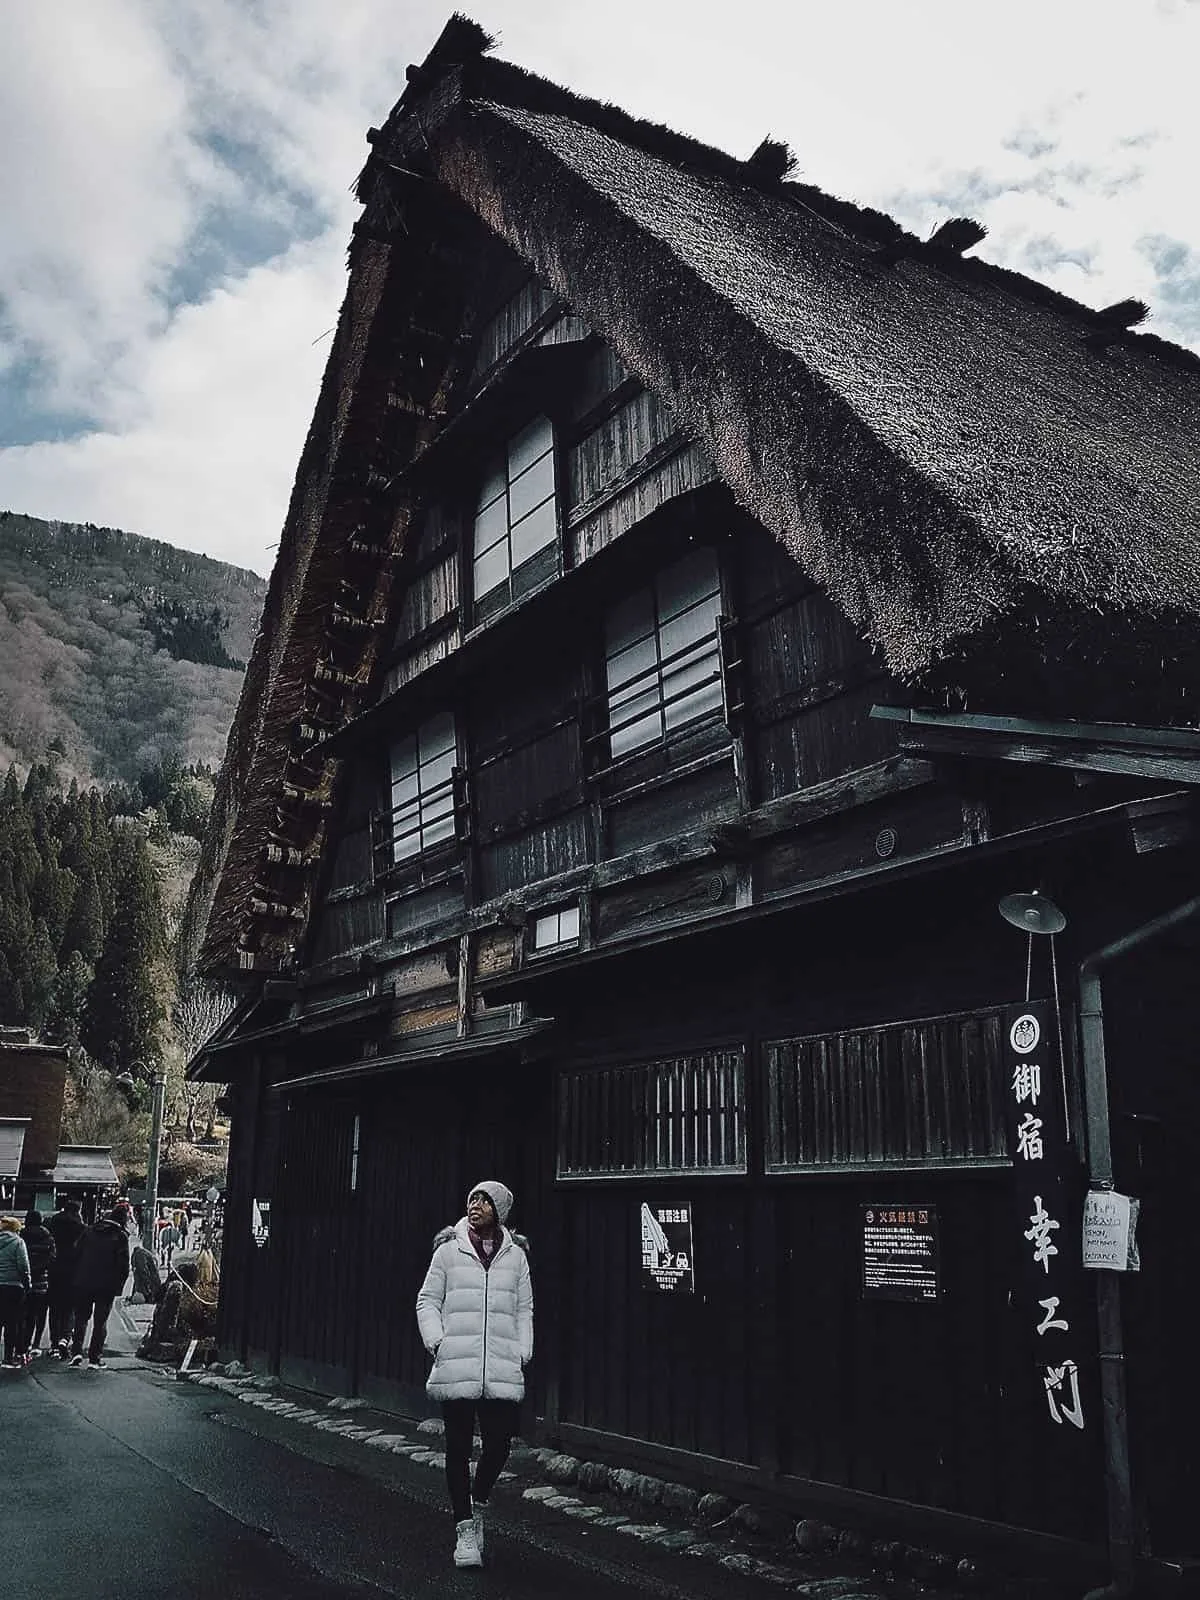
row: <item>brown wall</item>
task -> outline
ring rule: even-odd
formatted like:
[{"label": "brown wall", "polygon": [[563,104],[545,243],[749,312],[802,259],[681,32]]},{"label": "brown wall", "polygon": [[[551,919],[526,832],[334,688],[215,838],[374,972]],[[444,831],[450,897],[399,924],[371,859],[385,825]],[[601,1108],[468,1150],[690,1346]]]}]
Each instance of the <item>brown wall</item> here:
[{"label": "brown wall", "polygon": [[24,1145],[23,1167],[53,1167],[57,1161],[64,1104],[66,1073],[66,1057],[46,1047],[0,1044],[0,1117],[31,1118]]}]

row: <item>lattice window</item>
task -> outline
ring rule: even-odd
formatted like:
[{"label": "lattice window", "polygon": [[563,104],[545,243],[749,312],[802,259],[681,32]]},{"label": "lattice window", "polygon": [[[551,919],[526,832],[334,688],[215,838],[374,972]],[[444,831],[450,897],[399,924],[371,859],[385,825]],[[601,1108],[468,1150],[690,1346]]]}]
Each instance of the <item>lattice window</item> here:
[{"label": "lattice window", "polygon": [[473,592],[477,619],[482,619],[520,597],[555,572],[557,557],[557,525],[553,428],[547,417],[539,416],[508,441],[504,450],[491,465],[480,489],[474,523],[473,546]]},{"label": "lattice window", "polygon": [[765,1048],[767,1087],[767,1172],[860,1171],[1003,1166],[1009,1163],[1004,1118],[1000,1013],[989,1011],[766,1043]]},{"label": "lattice window", "polygon": [[390,842],[393,862],[400,862],[455,839],[454,775],[456,759],[456,739],[453,715],[446,713],[430,719],[409,736],[391,747],[391,815]]},{"label": "lattice window", "polygon": [[746,1172],[746,1135],[744,1050],[735,1048],[696,1053],[642,1064],[568,1070],[560,1078],[558,1164],[559,1178],[619,1177],[693,1172],[738,1173]]},{"label": "lattice window", "polygon": [[606,678],[608,698],[608,742],[613,761],[661,742],[669,735],[695,723],[717,717],[722,709],[720,654],[720,581],[715,551],[700,547],[660,572],[653,585],[631,595],[610,612],[606,626]]}]

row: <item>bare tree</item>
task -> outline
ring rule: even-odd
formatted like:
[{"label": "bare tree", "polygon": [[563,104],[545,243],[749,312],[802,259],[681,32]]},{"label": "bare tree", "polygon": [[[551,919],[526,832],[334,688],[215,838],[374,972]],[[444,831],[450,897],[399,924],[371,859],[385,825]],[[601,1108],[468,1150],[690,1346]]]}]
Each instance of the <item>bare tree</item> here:
[{"label": "bare tree", "polygon": [[[235,1007],[235,997],[227,988],[209,982],[194,972],[185,975],[181,980],[172,1016],[174,1034],[185,1064],[194,1057]],[[171,1116],[175,1130],[183,1123],[183,1135],[188,1143],[195,1143],[202,1120],[206,1139],[214,1136],[215,1104],[223,1089],[223,1085],[191,1082],[185,1079],[180,1086]]]}]

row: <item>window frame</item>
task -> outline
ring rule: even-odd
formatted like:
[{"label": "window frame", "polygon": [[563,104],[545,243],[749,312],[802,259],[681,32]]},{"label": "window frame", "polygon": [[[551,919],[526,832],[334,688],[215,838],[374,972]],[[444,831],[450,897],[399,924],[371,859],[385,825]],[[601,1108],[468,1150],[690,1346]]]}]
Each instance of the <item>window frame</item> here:
[{"label": "window frame", "polygon": [[[536,961],[558,956],[568,951],[579,951],[582,947],[583,914],[580,899],[575,899],[531,910],[526,925],[526,944],[525,953],[528,959]],[[539,944],[537,937],[539,924],[548,922],[553,918],[557,919],[560,937],[547,944]],[[562,918],[574,916],[574,933],[568,937],[561,937]]]},{"label": "window frame", "polygon": [[[999,1041],[999,1022],[1004,1007],[989,1005],[964,1011],[883,1022],[851,1028],[764,1039],[760,1044],[763,1121],[761,1144],[764,1177],[768,1179],[824,1179],[843,1175],[897,1177],[909,1174],[964,1173],[1012,1170],[1004,1114],[1004,1087],[998,1068],[1004,1057]],[[837,1156],[800,1161],[783,1156],[783,1106],[779,1093],[779,1049],[792,1050],[791,1072],[797,1073],[797,1051],[804,1046],[841,1045],[875,1035],[882,1058],[886,1040],[910,1030],[922,1031],[930,1042],[937,1028],[958,1027],[958,1050],[954,1060],[943,1063],[946,1076],[943,1091],[953,1083],[965,1087],[964,1026],[980,1024],[983,1050],[988,1051],[987,1029],[992,1028],[995,1053],[989,1067],[993,1079],[973,1091],[993,1100],[989,1110],[996,1147],[982,1152],[938,1154],[928,1149],[913,1157],[898,1157],[886,1151],[877,1159],[849,1159]],[[819,1093],[812,1096],[813,1106],[822,1108],[833,1140],[843,1131],[835,1129],[844,1083],[835,1078],[836,1067],[827,1071]],[[891,1065],[902,1099],[906,1136],[915,1109],[908,1097],[909,1081],[897,1068],[905,1064],[903,1039],[894,1045],[899,1060]],[[860,1062],[861,1093],[867,1095],[867,1081]],[[879,1066],[881,1093],[889,1087],[882,1082],[885,1062]],[[793,1101],[798,1104],[802,1090],[792,1087]],[[924,1063],[927,1043],[917,1044]],[[888,1131],[885,1121],[878,1131],[886,1139]],[[849,1080],[854,1069],[843,1074]]]},{"label": "window frame", "polygon": [[[640,1184],[678,1178],[706,1181],[715,1178],[745,1179],[750,1173],[750,1126],[748,1052],[744,1042],[705,1046],[666,1057],[563,1067],[556,1086],[555,1180],[560,1183],[621,1182]],[[709,1116],[709,1152],[712,1148],[712,1118],[724,1115],[725,1131],[718,1134],[722,1148],[731,1146],[732,1160],[663,1164],[647,1160],[637,1165],[574,1164],[588,1131],[583,1124],[590,1110],[595,1112],[591,1133],[611,1146],[615,1128],[636,1146],[640,1137],[648,1154],[652,1142],[659,1153],[664,1132],[669,1146],[675,1136],[686,1158],[690,1118],[693,1149],[698,1149],[702,1117]],[[706,1106],[700,1105],[695,1075],[689,1087],[685,1074],[688,1067],[711,1071]],[[620,1125],[618,1103],[628,1090],[626,1126]],[[668,1073],[682,1067],[676,1096]],[[657,1116],[648,1117],[645,1100],[653,1094]],[[571,1090],[587,1085],[572,1102]],[[719,1078],[727,1070],[727,1082]]]},{"label": "window frame", "polygon": [[[642,583],[606,608],[598,701],[602,729],[591,739],[598,756],[595,771],[606,773],[695,740],[697,735],[719,728],[731,738],[726,655],[729,620],[725,589],[725,575],[718,545],[705,543],[682,552],[658,567],[648,583]],[[676,610],[667,610],[662,597],[663,582],[701,552],[710,557],[713,568],[713,584]],[[621,609],[631,607],[648,600],[653,626],[614,648],[612,633]],[[711,626],[702,634],[664,652],[664,636],[704,605],[712,609]],[[654,659],[628,677],[613,681],[611,664],[639,649],[648,655],[651,646]],[[656,724],[647,738],[615,749],[614,733],[626,732],[652,720]],[[672,707],[682,707],[700,695],[712,701],[675,722],[669,721]],[[686,680],[672,687],[672,677]]]},{"label": "window frame", "polygon": [[[454,710],[439,710],[411,727],[408,732],[389,741],[387,752],[386,795],[389,803],[372,817],[372,862],[375,881],[387,880],[411,871],[423,877],[431,864],[441,864],[459,852],[469,833],[469,808],[466,771],[462,763],[461,731]],[[452,743],[436,748],[427,759],[422,754],[421,734],[443,720],[450,721]],[[411,740],[416,758],[414,767],[397,775],[396,752]],[[449,755],[449,770],[426,790],[422,785],[422,774]],[[415,780],[415,793],[396,802],[397,786]],[[397,853],[398,839],[416,834],[416,848]],[[403,831],[397,827],[404,812],[409,812]],[[436,836],[427,843],[424,835],[437,829]]]},{"label": "window frame", "polygon": [[[562,499],[560,477],[560,442],[555,421],[547,409],[536,412],[523,426],[511,432],[485,456],[472,500],[467,507],[469,538],[464,541],[464,556],[473,624],[478,627],[505,612],[560,575],[562,564]],[[552,531],[519,562],[514,562],[514,538],[522,527],[541,515],[548,505]],[[513,517],[513,490],[548,462],[549,493],[523,507],[519,516]],[[513,474],[513,446],[526,437],[540,423],[544,424],[549,442]],[[503,577],[482,592],[479,587],[480,562],[497,552],[502,552],[505,566]],[[481,519],[499,505],[503,505],[503,529],[480,550],[479,539]],[[484,496],[491,486],[498,486],[485,501]]]}]

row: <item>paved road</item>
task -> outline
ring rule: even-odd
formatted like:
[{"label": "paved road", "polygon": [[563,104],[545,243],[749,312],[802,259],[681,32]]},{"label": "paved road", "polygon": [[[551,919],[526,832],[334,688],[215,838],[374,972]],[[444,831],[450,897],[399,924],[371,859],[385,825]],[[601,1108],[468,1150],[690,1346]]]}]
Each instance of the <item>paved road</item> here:
[{"label": "paved road", "polygon": [[0,1429],[7,1480],[0,1593],[8,1600],[324,1600],[390,1596],[411,1600],[486,1593],[490,1600],[614,1600],[644,1596],[763,1600],[763,1584],[668,1552],[654,1552],[587,1525],[564,1527],[526,1502],[498,1503],[488,1570],[457,1572],[450,1563],[451,1535],[439,1475],[399,1458],[361,1450],[332,1434],[316,1434],[120,1355],[105,1372],[92,1372],[42,1360],[24,1373],[0,1373]]}]

